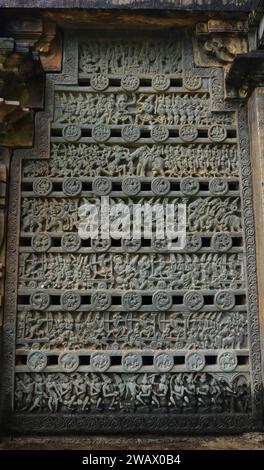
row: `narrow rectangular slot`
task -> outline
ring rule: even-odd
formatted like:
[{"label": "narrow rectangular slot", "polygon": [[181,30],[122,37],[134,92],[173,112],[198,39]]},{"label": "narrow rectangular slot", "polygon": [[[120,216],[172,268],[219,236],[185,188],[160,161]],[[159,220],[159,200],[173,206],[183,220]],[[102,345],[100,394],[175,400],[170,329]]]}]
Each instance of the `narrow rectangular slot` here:
[{"label": "narrow rectangular slot", "polygon": [[237,134],[235,129],[231,130],[228,130],[227,133],[227,138],[236,138],[236,136]]},{"label": "narrow rectangular slot", "polygon": [[249,357],[247,356],[242,356],[238,355],[237,357],[238,365],[240,366],[244,365],[248,365],[249,363]]},{"label": "narrow rectangular slot", "polygon": [[214,297],[209,295],[205,295],[204,298],[204,304],[206,305],[210,305],[214,304]]},{"label": "narrow rectangular slot", "polygon": [[33,182],[23,182],[21,185],[21,191],[32,191],[33,189]]},{"label": "narrow rectangular slot", "polygon": [[121,247],[121,239],[112,239],[111,242],[111,246],[114,247]]},{"label": "narrow rectangular slot", "polygon": [[232,191],[238,191],[239,189],[239,182],[237,181],[233,182],[229,182],[228,184],[229,186],[229,190]]},{"label": "narrow rectangular slot", "polygon": [[183,296],[178,296],[174,295],[172,296],[173,302],[173,304],[175,304],[179,305],[183,303]]},{"label": "narrow rectangular slot", "polygon": [[51,298],[51,305],[60,305],[60,296],[58,295],[52,295]]},{"label": "narrow rectangular slot", "polygon": [[111,366],[117,366],[121,365],[122,361],[122,356],[111,356]]},{"label": "narrow rectangular slot", "polygon": [[53,366],[51,365],[57,365],[58,363],[58,356],[53,355],[49,355],[48,357],[47,355],[47,363],[48,367],[49,365]]},{"label": "narrow rectangular slot", "polygon": [[81,246],[84,247],[91,247],[91,239],[82,239],[81,242]]},{"label": "narrow rectangular slot", "polygon": [[90,356],[88,355],[84,355],[86,356],[79,356],[79,362],[80,366],[85,365],[90,365]]},{"label": "narrow rectangular slot", "polygon": [[55,237],[52,239],[52,243],[54,247],[60,247],[61,245],[61,239],[59,237]]},{"label": "narrow rectangular slot", "polygon": [[29,246],[31,246],[31,238],[29,237],[21,237],[20,240],[20,246],[24,247]]},{"label": "narrow rectangular slot", "polygon": [[115,296],[113,296],[112,299],[112,305],[121,305],[122,302],[121,297]]},{"label": "narrow rectangular slot", "polygon": [[182,86],[182,79],[175,79],[171,78],[170,81],[171,88],[172,87],[177,87],[181,88]]},{"label": "narrow rectangular slot", "polygon": [[62,129],[51,128],[51,136],[54,137],[61,137],[62,135]]},{"label": "narrow rectangular slot", "polygon": [[30,296],[28,295],[18,295],[18,304],[23,305],[29,305],[29,300]]},{"label": "narrow rectangular slot", "polygon": [[211,239],[206,237],[203,237],[202,240],[202,247],[210,247],[211,245]]},{"label": "narrow rectangular slot", "polygon": [[152,305],[152,296],[146,296],[148,295],[142,297],[142,305]]},{"label": "narrow rectangular slot", "polygon": [[149,182],[142,182],[141,185],[141,191],[150,191],[151,189],[151,183]]},{"label": "narrow rectangular slot", "polygon": [[244,295],[237,295],[235,296],[236,300],[236,305],[245,305],[246,303],[246,296]]},{"label": "narrow rectangular slot", "polygon": [[141,241],[141,246],[144,247],[150,247],[151,245],[151,241],[152,240],[148,239],[143,238]]},{"label": "narrow rectangular slot", "polygon": [[211,356],[205,356],[206,365],[215,365],[217,362],[217,356],[213,356],[213,355]]},{"label": "narrow rectangular slot", "polygon": [[241,237],[234,237],[232,238],[233,242],[233,247],[239,247],[243,246],[243,238]]},{"label": "narrow rectangular slot", "polygon": [[208,191],[209,182],[208,184],[208,182],[204,182],[200,181],[200,191]]},{"label": "narrow rectangular slot", "polygon": [[53,182],[52,187],[52,191],[59,192],[63,191],[62,190],[62,183],[58,182]]},{"label": "narrow rectangular slot", "polygon": [[143,356],[142,359],[143,361],[143,365],[146,366],[152,366],[153,364],[153,356]]},{"label": "narrow rectangular slot", "polygon": [[201,128],[198,132],[198,137],[201,138],[207,138],[208,136],[208,131],[206,130],[201,130]]},{"label": "narrow rectangular slot", "polygon": [[26,365],[27,361],[27,356],[25,355],[16,355],[16,361],[15,359],[16,365],[17,366],[19,366]]},{"label": "narrow rectangular slot", "polygon": [[175,356],[174,359],[174,364],[177,365],[181,365],[185,363],[185,357],[183,356]]},{"label": "narrow rectangular slot", "polygon": [[114,137],[121,137],[121,130],[119,129],[111,129],[111,135],[112,139]]},{"label": "narrow rectangular slot", "polygon": [[170,187],[171,191],[180,191],[180,183],[178,182],[170,182]]},{"label": "narrow rectangular slot", "polygon": [[82,190],[85,191],[92,191],[92,182],[82,182]]},{"label": "narrow rectangular slot", "polygon": [[121,191],[122,189],[122,183],[120,182],[113,182],[112,185],[112,191]]},{"label": "narrow rectangular slot", "polygon": [[82,137],[91,137],[91,129],[82,129]]}]

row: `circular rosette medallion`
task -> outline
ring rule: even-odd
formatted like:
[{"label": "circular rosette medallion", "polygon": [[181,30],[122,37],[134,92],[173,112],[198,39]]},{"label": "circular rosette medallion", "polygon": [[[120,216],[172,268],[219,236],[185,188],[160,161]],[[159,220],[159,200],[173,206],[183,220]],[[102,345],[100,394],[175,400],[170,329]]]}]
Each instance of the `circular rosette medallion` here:
[{"label": "circular rosette medallion", "polygon": [[33,191],[35,195],[41,196],[45,196],[49,195],[52,191],[53,186],[51,180],[47,177],[37,177],[39,178],[34,178],[33,183]]},{"label": "circular rosette medallion", "polygon": [[122,239],[122,247],[124,251],[130,253],[137,252],[141,247],[141,240],[137,239]]},{"label": "circular rosette medallion", "polygon": [[35,252],[42,253],[47,251],[50,249],[52,241],[50,235],[46,233],[37,233],[32,236],[31,243],[32,248]]},{"label": "circular rosette medallion", "polygon": [[138,310],[141,307],[142,303],[142,299],[141,295],[135,292],[131,291],[132,292],[126,292],[122,297],[122,304],[124,309],[132,311]]},{"label": "circular rosette medallion", "polygon": [[110,356],[106,353],[104,353],[94,352],[91,356],[90,361],[91,367],[95,370],[100,372],[104,372],[105,371],[109,368],[111,364],[111,360]]},{"label": "circular rosette medallion", "polygon": [[67,196],[76,196],[80,194],[82,190],[82,183],[78,178],[72,177],[68,177],[70,178],[65,178],[63,181],[62,187],[63,193]]},{"label": "circular rosette medallion", "polygon": [[222,352],[218,357],[218,364],[219,368],[223,371],[230,372],[236,369],[238,362],[237,356],[235,353],[231,352]]},{"label": "circular rosette medallion", "polygon": [[68,252],[74,252],[78,251],[81,245],[81,240],[78,234],[76,233],[70,233],[63,235],[61,241],[61,245],[64,250]]},{"label": "circular rosette medallion", "polygon": [[192,352],[187,355],[185,359],[186,368],[190,371],[197,372],[201,371],[205,367],[206,363],[204,355],[201,354],[196,352]]},{"label": "circular rosette medallion", "polygon": [[65,291],[61,296],[60,302],[62,307],[64,310],[73,311],[77,310],[80,307],[81,303],[81,297],[78,291]]},{"label": "circular rosette medallion", "polygon": [[109,293],[102,291],[98,291],[94,293],[93,293],[91,297],[91,305],[93,309],[98,310],[107,310],[111,305],[111,296]]},{"label": "circular rosette medallion", "polygon": [[141,189],[141,185],[140,180],[136,177],[126,177],[122,182],[122,189],[123,193],[130,196],[135,195],[139,193]]},{"label": "circular rosette medallion", "polygon": [[58,363],[60,369],[67,373],[69,373],[75,371],[79,366],[79,357],[76,353],[72,352],[64,352],[59,356]]},{"label": "circular rosette medallion", "polygon": [[180,183],[180,188],[181,192],[185,195],[190,196],[196,195],[199,191],[200,187],[199,180],[198,180],[195,178],[189,177],[185,177],[187,178],[183,178]]},{"label": "circular rosette medallion", "polygon": [[202,247],[202,239],[200,235],[198,234],[187,234],[186,237],[186,243],[185,248],[190,252],[194,252],[192,253],[199,251]]},{"label": "circular rosette medallion", "polygon": [[217,143],[222,142],[227,138],[227,131],[225,127],[221,125],[213,125],[209,128],[208,135],[210,140]]},{"label": "circular rosette medallion", "polygon": [[122,128],[121,132],[121,136],[125,141],[129,142],[133,142],[137,141],[140,137],[140,129],[138,125],[130,124],[131,125],[126,125]]},{"label": "circular rosette medallion", "polygon": [[82,133],[81,127],[75,124],[69,124],[64,127],[62,131],[62,135],[65,140],[69,142],[74,142],[78,141],[81,137]]},{"label": "circular rosette medallion", "polygon": [[189,75],[184,77],[184,87],[187,89],[191,91],[195,91],[201,88],[202,85],[202,81],[201,77],[193,75]]},{"label": "circular rosette medallion", "polygon": [[219,291],[215,296],[214,302],[215,302],[216,307],[223,311],[228,311],[234,308],[236,302],[235,300],[235,296],[232,292],[226,291]]},{"label": "circular rosette medallion", "polygon": [[215,178],[209,181],[209,189],[210,193],[217,196],[226,194],[228,190],[228,183],[226,179],[222,178]]},{"label": "circular rosette medallion", "polygon": [[191,311],[198,311],[203,307],[204,303],[204,299],[203,295],[199,292],[195,291],[189,291],[184,295],[183,302],[185,306],[186,307]]},{"label": "circular rosette medallion", "polygon": [[170,182],[167,178],[163,177],[157,177],[152,180],[151,185],[152,192],[157,195],[163,195],[167,194],[170,190]]},{"label": "circular rosette medallion", "polygon": [[28,369],[34,372],[40,372],[44,370],[46,368],[47,364],[47,358],[46,354],[45,354],[40,351],[31,351],[28,356],[27,359],[27,365]]},{"label": "circular rosette medallion", "polygon": [[109,80],[107,76],[103,74],[96,74],[92,75],[90,80],[90,84],[92,88],[98,91],[103,91],[108,88],[109,84]]},{"label": "circular rosette medallion", "polygon": [[41,291],[37,291],[30,295],[30,304],[33,309],[38,310],[44,310],[49,307],[50,303],[50,296],[48,293]]},{"label": "circular rosette medallion", "polygon": [[152,86],[155,90],[159,91],[163,91],[167,90],[170,86],[170,78],[165,75],[161,74],[158,74],[154,76],[152,80]]},{"label": "circular rosette medallion", "polygon": [[218,252],[226,252],[232,248],[232,243],[233,245],[232,238],[228,233],[218,233],[213,235],[211,243],[213,249]]},{"label": "circular rosette medallion", "polygon": [[136,91],[139,87],[140,83],[140,79],[136,76],[132,74],[126,74],[128,75],[124,75],[121,79],[121,86],[124,90],[129,91]]},{"label": "circular rosette medallion", "polygon": [[154,293],[152,301],[154,306],[155,307],[159,310],[164,311],[166,311],[170,309],[172,305],[172,296],[168,293],[165,291],[158,291]]},{"label": "circular rosette medallion", "polygon": [[142,356],[136,353],[131,352],[126,354],[122,357],[122,366],[125,371],[130,372],[135,372],[139,370],[142,367],[143,363]]},{"label": "circular rosette medallion", "polygon": [[179,130],[179,138],[186,142],[191,142],[197,139],[198,135],[198,131],[196,127],[194,125],[188,124],[184,124],[186,125],[182,125]]},{"label": "circular rosette medallion", "polygon": [[156,355],[155,354],[154,361],[154,365],[155,369],[161,372],[167,372],[171,370],[173,368],[174,364],[174,358],[170,354],[164,353],[163,352]]},{"label": "circular rosette medallion", "polygon": [[92,187],[93,191],[95,194],[100,196],[107,195],[111,192],[112,188],[112,184],[111,179],[110,179],[107,177],[96,177],[93,182]]},{"label": "circular rosette medallion", "polygon": [[110,239],[94,238],[95,239],[91,239],[91,246],[94,251],[99,252],[104,252],[108,250],[111,246],[111,241]]},{"label": "circular rosette medallion", "polygon": [[110,138],[111,134],[111,130],[109,126],[105,124],[97,124],[99,125],[95,125],[92,129],[92,137],[95,141],[100,142],[105,142]]},{"label": "circular rosette medallion", "polygon": [[151,138],[156,142],[162,142],[166,141],[169,137],[169,131],[167,127],[163,125],[156,125],[152,127],[151,132]]}]

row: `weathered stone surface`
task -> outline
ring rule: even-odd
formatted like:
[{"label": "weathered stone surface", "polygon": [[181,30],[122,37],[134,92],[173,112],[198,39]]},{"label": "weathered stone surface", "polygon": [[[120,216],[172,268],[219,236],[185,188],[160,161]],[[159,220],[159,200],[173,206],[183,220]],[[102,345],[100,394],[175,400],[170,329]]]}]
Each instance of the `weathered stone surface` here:
[{"label": "weathered stone surface", "polygon": [[244,11],[249,11],[252,7],[252,0],[76,0],[58,0],[55,2],[52,0],[37,0],[33,3],[28,0],[0,0],[0,7],[9,8],[33,8],[31,9],[43,8],[102,8],[142,9],[163,9],[188,10],[211,10]]},{"label": "weathered stone surface", "polygon": [[252,433],[234,436],[222,437],[202,436],[204,437],[177,437],[163,436],[151,437],[147,436],[141,437],[125,437],[121,436],[109,437],[99,436],[87,437],[79,436],[49,437],[45,436],[39,437],[34,436],[18,437],[8,436],[0,440],[0,450],[84,450],[82,451],[112,450],[189,450],[264,450],[264,439],[263,434]]}]

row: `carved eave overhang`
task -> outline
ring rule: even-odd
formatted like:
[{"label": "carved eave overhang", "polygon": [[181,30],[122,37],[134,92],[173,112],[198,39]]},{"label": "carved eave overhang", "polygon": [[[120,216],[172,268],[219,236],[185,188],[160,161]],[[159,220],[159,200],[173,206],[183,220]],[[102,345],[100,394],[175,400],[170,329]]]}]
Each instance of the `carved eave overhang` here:
[{"label": "carved eave overhang", "polygon": [[238,54],[235,58],[227,75],[226,80],[227,87],[238,90],[239,97],[243,98],[247,98],[256,87],[264,85],[264,51],[258,50],[256,51],[252,51],[246,54]]}]

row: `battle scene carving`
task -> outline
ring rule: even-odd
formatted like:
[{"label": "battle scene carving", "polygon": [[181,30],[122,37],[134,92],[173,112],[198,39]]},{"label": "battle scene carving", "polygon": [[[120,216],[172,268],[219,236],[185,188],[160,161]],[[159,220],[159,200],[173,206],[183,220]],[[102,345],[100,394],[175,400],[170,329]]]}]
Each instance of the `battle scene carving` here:
[{"label": "battle scene carving", "polygon": [[[20,204],[18,265],[14,285],[18,283],[16,300],[16,355],[14,379],[14,413],[31,419],[70,414],[73,420],[77,416],[99,414],[107,421],[111,415],[136,419],[159,415],[165,421],[170,416],[184,415],[191,428],[192,415],[225,417],[229,420],[253,416],[259,377],[254,368],[257,308],[253,284],[254,258],[252,249],[253,223],[247,221],[252,212],[247,179],[250,173],[245,120],[241,125],[239,106],[225,101],[223,76],[218,68],[193,67],[192,41],[183,37],[162,35],[159,39],[147,37],[135,39],[99,37],[68,39],[65,44],[64,74],[49,75],[46,107],[50,117],[50,155],[32,154],[22,159],[21,180],[17,185]],[[102,197],[107,197],[110,208],[124,204],[132,217],[134,204],[159,205],[164,211],[169,204],[174,205],[173,220],[178,220],[179,204],[186,205],[186,243],[180,250],[168,248],[168,239],[151,238],[123,239],[82,237],[80,230],[85,218],[80,209],[90,203],[99,209]],[[110,224],[115,224],[117,216],[113,211],[109,216]],[[153,229],[158,229],[158,214],[153,217]]]}]

